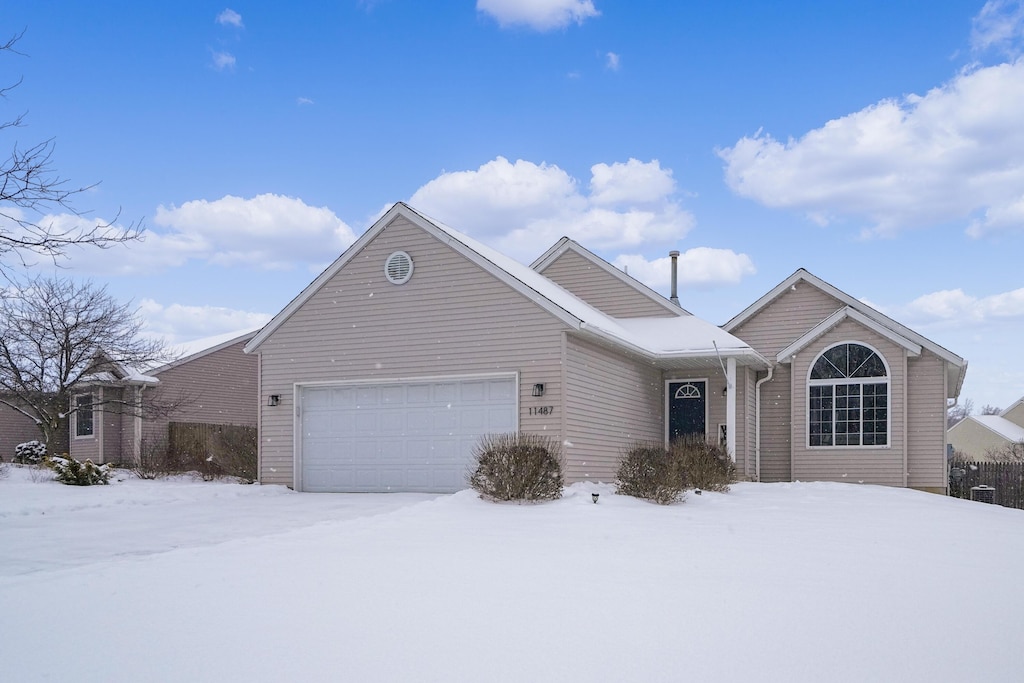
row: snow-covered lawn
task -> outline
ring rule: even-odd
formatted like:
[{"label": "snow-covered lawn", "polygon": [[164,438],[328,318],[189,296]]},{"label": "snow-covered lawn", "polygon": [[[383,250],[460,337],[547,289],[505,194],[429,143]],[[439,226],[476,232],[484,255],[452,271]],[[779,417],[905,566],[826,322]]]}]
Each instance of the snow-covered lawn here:
[{"label": "snow-covered lawn", "polygon": [[689,495],[683,504],[664,508],[613,494],[610,486],[574,485],[560,501],[537,505],[499,505],[483,502],[468,490],[452,496],[297,494],[278,487],[126,479],[104,487],[76,488],[30,478],[30,469],[8,466],[0,484],[0,681],[56,681],[883,681],[1024,680],[1024,512],[910,491],[843,484],[738,484],[728,494]]}]

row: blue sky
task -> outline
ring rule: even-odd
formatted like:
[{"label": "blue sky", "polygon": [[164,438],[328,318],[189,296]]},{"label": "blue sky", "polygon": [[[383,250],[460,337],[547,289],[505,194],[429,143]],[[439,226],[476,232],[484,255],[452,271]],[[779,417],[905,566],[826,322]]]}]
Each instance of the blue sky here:
[{"label": "blue sky", "polygon": [[801,266],[970,360],[963,398],[1004,407],[1024,394],[1024,370],[1013,362],[1024,334],[1024,58],[1024,6],[1020,1],[689,3],[612,0],[480,0],[476,1],[350,0],[285,5],[271,2],[83,3],[15,0],[2,3],[4,38],[26,28],[17,55],[0,55],[2,82],[24,81],[1,102],[3,121],[26,112],[26,127],[1,133],[2,149],[55,137],[54,166],[75,185],[101,184],[76,202],[96,220],[143,221],[147,240],[124,248],[75,252],[63,265],[67,274],[107,284],[112,294],[138,303],[151,331],[177,343],[260,324],[283,307],[391,203],[401,200],[528,263],[565,233],[667,294],[669,249],[683,251],[682,304],[721,325]]}]

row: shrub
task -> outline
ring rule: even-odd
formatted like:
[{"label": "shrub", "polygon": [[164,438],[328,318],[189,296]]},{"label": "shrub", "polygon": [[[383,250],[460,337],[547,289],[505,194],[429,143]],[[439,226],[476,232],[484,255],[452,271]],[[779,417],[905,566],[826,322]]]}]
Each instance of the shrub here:
[{"label": "shrub", "polygon": [[181,465],[170,457],[165,440],[155,440],[143,439],[140,445],[139,459],[132,465],[131,470],[141,479],[151,480],[168,476],[181,471]]},{"label": "shrub", "polygon": [[42,443],[36,440],[31,441],[19,444],[15,447],[15,456],[11,462],[25,464],[39,464],[46,458],[46,446]]},{"label": "shrub", "polygon": [[474,463],[468,479],[470,486],[484,498],[500,501],[523,501],[552,500],[561,497],[564,482],[559,448],[557,442],[542,436],[524,433],[508,433],[484,436],[473,449]]},{"label": "shrub", "polygon": [[674,458],[678,460],[689,487],[710,491],[725,492],[729,490],[729,484],[736,482],[736,473],[734,464],[723,446],[709,443],[702,437],[683,437],[673,442],[670,449]]},{"label": "shrub", "polygon": [[56,475],[56,480],[62,483],[70,485],[85,486],[100,484],[108,484],[112,472],[109,464],[97,465],[88,460],[80,462],[70,457],[52,457],[49,462]]},{"label": "shrub", "polygon": [[682,500],[687,483],[686,476],[675,453],[668,451],[660,445],[651,443],[635,443],[626,449],[617,472],[617,493],[623,494],[665,505]]}]

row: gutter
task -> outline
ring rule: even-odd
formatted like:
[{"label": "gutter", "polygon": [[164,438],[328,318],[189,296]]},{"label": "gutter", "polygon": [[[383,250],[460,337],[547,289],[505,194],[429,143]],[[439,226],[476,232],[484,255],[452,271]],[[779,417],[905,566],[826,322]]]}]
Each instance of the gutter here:
[{"label": "gutter", "polygon": [[774,370],[774,365],[769,365],[767,376],[755,382],[755,481],[760,482],[761,480],[760,468],[761,458],[761,386],[772,379]]}]

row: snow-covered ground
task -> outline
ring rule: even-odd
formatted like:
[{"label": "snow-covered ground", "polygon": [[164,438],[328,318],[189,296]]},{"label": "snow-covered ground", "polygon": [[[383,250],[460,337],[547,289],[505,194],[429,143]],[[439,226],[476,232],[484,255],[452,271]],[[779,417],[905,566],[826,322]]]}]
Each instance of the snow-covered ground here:
[{"label": "snow-covered ground", "polygon": [[1024,512],[910,491],[841,483],[739,484],[728,494],[689,495],[684,503],[666,508],[615,495],[609,486],[574,485],[562,500],[535,506],[484,503],[468,490],[452,496],[297,494],[278,487],[127,479],[105,487],[69,488],[7,464],[0,482],[0,681],[31,681],[901,681],[1024,680]]}]

